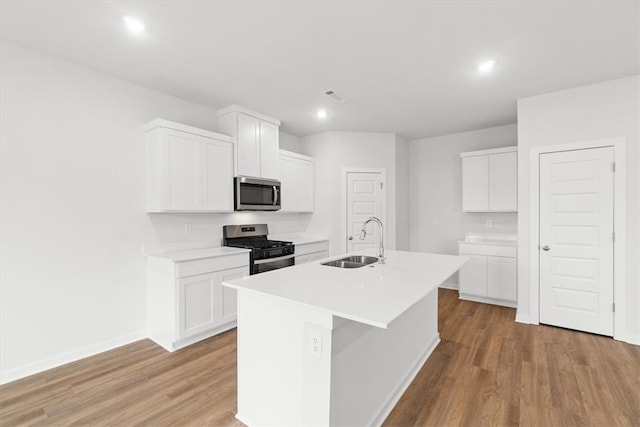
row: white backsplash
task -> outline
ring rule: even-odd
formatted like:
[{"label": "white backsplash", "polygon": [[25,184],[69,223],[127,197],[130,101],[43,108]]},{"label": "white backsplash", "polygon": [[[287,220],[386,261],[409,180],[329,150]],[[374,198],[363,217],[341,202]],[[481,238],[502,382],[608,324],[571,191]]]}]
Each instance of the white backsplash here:
[{"label": "white backsplash", "polygon": [[[233,213],[162,213],[146,214],[144,248],[142,249],[144,253],[155,253],[179,250],[187,250],[208,247],[219,247],[222,243],[222,229],[224,225],[264,223],[268,225],[270,234],[294,233],[301,233],[306,232],[311,214],[305,214],[274,212],[235,212]],[[185,232],[190,228],[190,232]]]}]

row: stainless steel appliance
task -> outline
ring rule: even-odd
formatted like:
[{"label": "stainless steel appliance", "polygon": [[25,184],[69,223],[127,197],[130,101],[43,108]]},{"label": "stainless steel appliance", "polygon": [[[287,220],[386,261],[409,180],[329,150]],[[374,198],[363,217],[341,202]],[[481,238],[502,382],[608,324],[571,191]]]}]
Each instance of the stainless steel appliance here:
[{"label": "stainless steel appliance", "polygon": [[272,211],[281,209],[281,181],[240,176],[234,178],[234,205],[236,211],[245,210]]},{"label": "stainless steel appliance", "polygon": [[229,225],[223,226],[223,245],[228,246],[250,249],[250,273],[251,275],[295,265],[294,259],[295,247],[292,242],[272,240],[267,239],[268,232],[268,228],[267,224],[250,224],[248,225]]}]

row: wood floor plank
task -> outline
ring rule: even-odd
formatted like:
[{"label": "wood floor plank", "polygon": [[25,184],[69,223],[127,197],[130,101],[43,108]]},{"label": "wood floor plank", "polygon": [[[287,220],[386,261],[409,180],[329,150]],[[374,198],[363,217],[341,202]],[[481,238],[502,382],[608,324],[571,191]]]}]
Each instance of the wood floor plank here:
[{"label": "wood floor plank", "polygon": [[[385,422],[385,426],[516,426],[576,425],[585,426],[640,426],[640,348],[604,337],[542,325],[537,326],[514,323],[515,310],[507,308],[459,300],[454,290],[439,290],[439,330],[442,341],[420,371]],[[170,354],[147,339],[11,383],[0,387],[0,426],[87,426],[243,426],[234,416],[236,411],[236,331],[232,330]]]}]

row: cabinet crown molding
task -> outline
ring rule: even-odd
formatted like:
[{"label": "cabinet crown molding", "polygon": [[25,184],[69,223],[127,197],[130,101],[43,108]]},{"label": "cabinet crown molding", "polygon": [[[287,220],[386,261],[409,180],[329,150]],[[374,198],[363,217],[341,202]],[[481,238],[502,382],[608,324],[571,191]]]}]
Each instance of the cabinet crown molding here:
[{"label": "cabinet crown molding", "polygon": [[146,132],[150,131],[156,128],[167,128],[192,134],[211,138],[228,142],[233,142],[233,140],[230,136],[203,129],[164,119],[156,118],[143,126],[143,131]]},{"label": "cabinet crown molding", "polygon": [[487,155],[503,153],[512,152],[517,152],[518,148],[517,146],[510,146],[506,147],[491,149],[482,150],[466,152],[461,152],[460,155],[461,158],[468,157]]},{"label": "cabinet crown molding", "polygon": [[279,149],[279,154],[285,156],[299,159],[308,161],[315,162],[315,159],[312,157],[298,153],[281,149]]},{"label": "cabinet crown molding", "polygon": [[242,113],[247,115],[252,116],[261,120],[269,122],[279,126],[281,125],[281,121],[272,117],[262,114],[236,104],[230,106],[220,110],[217,112],[218,117],[231,113]]}]

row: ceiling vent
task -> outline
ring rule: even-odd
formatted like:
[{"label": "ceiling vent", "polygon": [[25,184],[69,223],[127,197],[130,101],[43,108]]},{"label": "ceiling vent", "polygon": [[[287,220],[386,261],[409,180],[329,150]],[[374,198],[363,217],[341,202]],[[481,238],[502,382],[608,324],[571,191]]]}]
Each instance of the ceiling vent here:
[{"label": "ceiling vent", "polygon": [[344,100],[344,98],[332,90],[328,90],[324,92],[326,93],[325,94],[334,100],[339,102],[343,102]]}]

